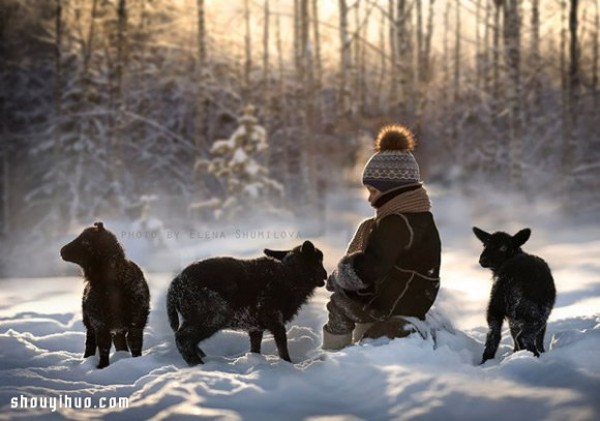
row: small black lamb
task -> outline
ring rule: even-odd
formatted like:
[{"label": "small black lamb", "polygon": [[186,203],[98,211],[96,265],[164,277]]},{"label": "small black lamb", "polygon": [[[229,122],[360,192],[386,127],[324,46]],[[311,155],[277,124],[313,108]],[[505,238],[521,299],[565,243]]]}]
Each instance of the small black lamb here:
[{"label": "small black lamb", "polygon": [[82,304],[83,312],[83,322],[87,330],[84,358],[94,355],[98,347],[100,359],[97,367],[101,369],[109,365],[109,354],[111,346],[111,336],[117,351],[130,351],[133,357],[141,356],[143,343],[143,331],[148,320],[150,295],[147,283],[141,270],[136,264],[126,259],[124,251],[113,233],[105,229],[102,222],[96,222],[93,227],[88,227],[74,240],[61,249],[60,254],[63,260],[78,264],[83,270],[85,285]]},{"label": "small black lamb", "polygon": [[[327,274],[323,266],[323,253],[306,240],[302,245],[287,251],[264,250],[265,256],[248,260],[242,260],[229,257],[213,258],[194,263],[183,270],[172,282],[168,290],[167,309],[170,324],[175,333],[177,347],[184,360],[190,365],[202,364],[205,353],[197,347],[198,343],[223,329],[228,328],[247,331],[250,338],[251,352],[260,353],[263,332],[267,330],[273,334],[280,358],[291,362],[288,350],[285,323],[289,322],[313,293],[315,288],[324,285]],[[178,312],[183,316],[183,324],[179,324]]]},{"label": "small black lamb", "polygon": [[474,226],[472,231],[485,246],[479,260],[481,266],[492,270],[494,280],[487,312],[487,321],[489,326],[482,363],[494,358],[501,338],[501,330],[504,318],[508,320],[510,331],[514,341],[514,352],[525,349],[531,352],[538,357],[544,350],[543,342],[548,318],[555,302],[556,292],[552,275],[547,263],[539,257],[522,252],[521,246],[530,238],[531,229],[523,229],[513,236],[503,232],[490,234]]}]

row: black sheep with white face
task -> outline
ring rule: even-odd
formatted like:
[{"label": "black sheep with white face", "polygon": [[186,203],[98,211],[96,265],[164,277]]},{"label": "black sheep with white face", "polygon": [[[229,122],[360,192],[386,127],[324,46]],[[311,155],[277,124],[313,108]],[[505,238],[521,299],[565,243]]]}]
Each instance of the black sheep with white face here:
[{"label": "black sheep with white face", "polygon": [[521,248],[531,235],[531,229],[523,229],[513,236],[503,232],[490,234],[474,226],[473,232],[484,245],[479,261],[481,266],[492,270],[494,280],[487,312],[487,319],[489,330],[481,363],[494,358],[501,338],[501,330],[504,319],[508,320],[510,331],[514,341],[514,351],[525,349],[538,356],[545,351],[543,344],[547,321],[555,302],[556,292],[552,275],[547,263],[539,257],[525,253]]}]

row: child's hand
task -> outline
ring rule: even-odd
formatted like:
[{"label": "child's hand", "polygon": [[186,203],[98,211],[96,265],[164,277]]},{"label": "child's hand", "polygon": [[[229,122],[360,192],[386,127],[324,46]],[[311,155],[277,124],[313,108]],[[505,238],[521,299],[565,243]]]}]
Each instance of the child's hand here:
[{"label": "child's hand", "polygon": [[335,291],[336,279],[335,280],[336,275],[336,271],[334,270],[329,276],[326,283],[326,289],[331,292],[333,292]]}]

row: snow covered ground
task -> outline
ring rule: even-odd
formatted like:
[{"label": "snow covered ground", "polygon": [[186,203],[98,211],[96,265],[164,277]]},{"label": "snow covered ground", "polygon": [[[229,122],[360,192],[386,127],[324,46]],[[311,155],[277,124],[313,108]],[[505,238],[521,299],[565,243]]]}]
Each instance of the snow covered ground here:
[{"label": "snow covered ground", "polygon": [[[204,366],[188,368],[177,353],[164,309],[164,294],[173,273],[193,259],[220,254],[256,256],[263,247],[282,248],[300,241],[288,238],[247,239],[235,237],[195,241],[194,247],[171,247],[168,273],[146,272],[152,293],[152,312],[146,332],[144,355],[136,360],[123,353],[112,353],[110,367],[97,371],[96,358],[82,359],[85,336],[80,315],[81,278],[70,277],[0,280],[0,419],[25,418],[60,419],[164,419],[168,418],[285,419],[421,419],[600,420],[600,225],[568,218],[547,204],[501,199],[432,189],[436,216],[444,245],[441,292],[430,321],[436,338],[415,336],[395,340],[381,339],[333,353],[324,353],[319,349],[328,293],[322,288],[288,327],[289,347],[293,365],[278,359],[272,336],[265,336],[262,355],[248,354],[249,342],[244,332],[222,331],[204,343],[203,350],[209,355]],[[533,229],[532,238],[524,248],[545,258],[553,269],[558,289],[557,304],[551,316],[546,339],[547,352],[538,359],[527,352],[511,353],[513,343],[505,328],[497,358],[479,367],[485,336],[485,308],[491,284],[490,273],[476,265],[481,246],[469,230],[473,223],[489,231],[500,229],[514,232],[526,225]],[[342,195],[332,202],[336,214],[328,223],[327,233],[313,240],[325,252],[327,270],[332,270],[357,222],[372,212],[358,194]],[[129,397],[128,408],[39,409],[43,397],[89,398],[91,405],[102,404],[101,398]],[[123,241],[130,255],[155,271],[157,258],[144,261],[139,242]],[[38,408],[12,408],[10,404],[22,396],[38,398]]]}]

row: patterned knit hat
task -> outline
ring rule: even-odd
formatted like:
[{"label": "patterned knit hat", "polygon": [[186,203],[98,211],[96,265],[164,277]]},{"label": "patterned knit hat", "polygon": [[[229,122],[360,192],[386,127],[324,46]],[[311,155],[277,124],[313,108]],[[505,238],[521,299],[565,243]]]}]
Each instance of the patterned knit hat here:
[{"label": "patterned knit hat", "polygon": [[369,160],[365,166],[363,173],[362,180],[363,185],[368,185],[377,189],[383,193],[401,187],[420,184],[420,176],[419,167],[411,151],[413,150],[416,142],[413,135],[409,129],[401,125],[389,125],[382,128],[379,132],[376,141],[376,152]]}]

